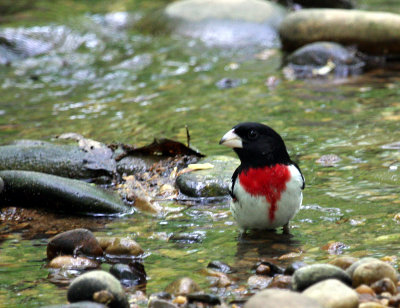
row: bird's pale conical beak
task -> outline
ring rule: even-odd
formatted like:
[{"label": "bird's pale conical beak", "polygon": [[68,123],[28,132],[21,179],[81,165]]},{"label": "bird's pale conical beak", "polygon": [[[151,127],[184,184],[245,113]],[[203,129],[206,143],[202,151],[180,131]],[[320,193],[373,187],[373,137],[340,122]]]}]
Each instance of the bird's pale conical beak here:
[{"label": "bird's pale conical beak", "polygon": [[220,141],[219,144],[222,145],[233,148],[243,148],[242,140],[235,132],[234,134],[234,129],[232,129],[225,134]]}]

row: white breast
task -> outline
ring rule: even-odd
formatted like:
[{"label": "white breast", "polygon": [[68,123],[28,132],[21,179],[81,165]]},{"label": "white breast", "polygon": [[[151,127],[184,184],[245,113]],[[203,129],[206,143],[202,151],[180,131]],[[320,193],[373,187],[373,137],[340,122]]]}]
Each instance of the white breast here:
[{"label": "white breast", "polygon": [[299,209],[302,202],[302,190],[303,180],[299,171],[294,165],[290,165],[289,170],[291,174],[291,178],[286,184],[286,190],[282,193],[280,198],[277,203],[277,209],[275,213],[275,217],[272,222],[269,217],[269,213],[270,205],[264,196],[253,196],[246,192],[239,182],[239,176],[236,180],[233,193],[237,197],[237,201],[232,200],[230,208],[234,218],[242,229],[273,229],[287,224],[295,215]]}]

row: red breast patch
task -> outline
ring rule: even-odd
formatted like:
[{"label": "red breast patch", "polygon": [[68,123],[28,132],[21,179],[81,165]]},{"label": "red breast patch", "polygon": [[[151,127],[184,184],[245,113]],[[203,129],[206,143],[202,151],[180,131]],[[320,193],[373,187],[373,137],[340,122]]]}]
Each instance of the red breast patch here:
[{"label": "red breast patch", "polygon": [[270,167],[256,168],[251,168],[241,173],[239,176],[240,183],[246,191],[252,195],[265,196],[266,200],[270,203],[269,218],[272,222],[275,217],[275,212],[277,209],[277,203],[281,197],[281,192],[286,189],[286,184],[290,178],[290,172],[288,166],[279,164]]}]

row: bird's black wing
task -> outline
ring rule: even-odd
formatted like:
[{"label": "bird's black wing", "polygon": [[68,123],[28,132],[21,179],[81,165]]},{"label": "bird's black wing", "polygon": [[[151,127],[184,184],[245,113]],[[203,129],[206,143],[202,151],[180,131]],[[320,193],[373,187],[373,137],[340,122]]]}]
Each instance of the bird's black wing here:
[{"label": "bird's black wing", "polygon": [[240,169],[240,165],[234,172],[231,179],[232,183],[231,184],[231,188],[229,189],[229,193],[232,198],[232,199],[236,199],[236,197],[233,192],[234,190],[234,186],[237,178],[239,174]]}]

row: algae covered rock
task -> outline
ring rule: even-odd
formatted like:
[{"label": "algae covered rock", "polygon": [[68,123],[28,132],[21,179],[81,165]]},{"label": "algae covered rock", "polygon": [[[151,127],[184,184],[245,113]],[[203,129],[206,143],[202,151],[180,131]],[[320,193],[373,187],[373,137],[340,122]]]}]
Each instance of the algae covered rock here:
[{"label": "algae covered rock", "polygon": [[114,276],[107,272],[99,270],[95,270],[84,274],[73,280],[69,286],[67,296],[69,302],[73,303],[81,301],[93,301],[103,303],[107,303],[107,307],[122,308],[128,308],[129,304],[124,291],[119,281]]},{"label": "algae covered rock", "polygon": [[181,192],[186,195],[192,197],[218,197],[227,196],[229,193],[229,189],[232,175],[234,171],[240,163],[238,159],[227,156],[211,156],[202,160],[198,163],[209,163],[214,167],[210,169],[198,170],[181,174],[177,179],[176,183]]},{"label": "algae covered rock", "polygon": [[119,214],[128,213],[132,211],[130,207],[126,206],[117,195],[85,182],[37,172],[27,171],[6,170],[0,172],[0,177],[4,182],[4,187],[3,191],[0,195],[0,204],[21,205],[25,207],[37,207],[46,208],[55,211],[72,213],[77,214]]},{"label": "algae covered rock", "polygon": [[17,170],[36,171],[70,178],[83,179],[89,179],[104,176],[112,177],[116,170],[116,163],[112,156],[112,152],[96,151],[86,151],[78,146],[74,145],[61,145],[48,142],[32,140],[22,140],[10,145],[0,146],[0,170]]},{"label": "algae covered rock", "polygon": [[381,12],[373,12],[358,10],[332,9],[306,9],[289,14],[283,21],[280,26],[279,32],[283,49],[287,51],[292,51],[307,44],[319,41],[330,41],[345,45],[349,45],[356,46],[358,50],[371,54],[377,55],[396,54],[400,53],[400,15],[391,13]]}]

